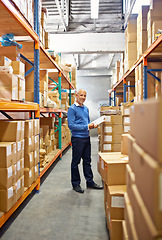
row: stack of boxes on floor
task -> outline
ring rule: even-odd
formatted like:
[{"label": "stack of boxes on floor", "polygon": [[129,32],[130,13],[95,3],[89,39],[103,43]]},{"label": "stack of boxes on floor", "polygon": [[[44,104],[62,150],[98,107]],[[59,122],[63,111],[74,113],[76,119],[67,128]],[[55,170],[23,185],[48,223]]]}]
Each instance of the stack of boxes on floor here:
[{"label": "stack of boxes on floor", "polygon": [[124,194],[126,191],[126,165],[128,162],[128,156],[124,154],[121,154],[121,152],[113,152],[111,153],[99,153],[98,171],[99,171],[104,182],[104,199],[105,213],[107,222],[107,226],[109,230],[111,240],[120,240],[122,236],[122,222],[124,219]]},{"label": "stack of boxes on floor", "polygon": [[128,234],[128,239],[162,239],[162,220],[161,207],[162,203],[161,194],[162,156],[161,144],[162,140],[162,131],[161,127],[162,113],[162,98],[157,99],[159,100],[151,99],[144,102],[138,103],[131,107],[131,129],[128,143],[129,163],[127,166],[127,193],[125,196],[126,209],[125,214],[125,229]]},{"label": "stack of boxes on floor", "polygon": [[25,70],[25,65],[20,61],[13,61],[5,56],[0,56],[0,98],[2,98],[10,100],[25,100],[25,80],[24,76]]},{"label": "stack of boxes on floor", "polygon": [[24,193],[24,187],[29,187],[37,179],[38,175],[39,150],[39,120],[34,119],[32,120],[15,120],[11,121],[1,120],[0,123],[0,150],[1,154],[0,171],[0,211],[7,212]]},{"label": "stack of boxes on floor", "polygon": [[34,119],[32,120],[26,120],[25,123],[25,148],[24,155],[25,153],[24,160],[24,174],[25,180],[24,185],[25,187],[29,187],[38,177],[39,171],[38,172],[39,153],[39,119]]},{"label": "stack of boxes on floor", "polygon": [[101,107],[100,112],[100,116],[104,115],[106,116],[105,121],[106,122],[102,123],[100,129],[101,133],[100,146],[99,148],[101,152],[119,152],[121,149],[121,136],[123,132],[122,119],[121,110],[120,112],[119,107]]}]

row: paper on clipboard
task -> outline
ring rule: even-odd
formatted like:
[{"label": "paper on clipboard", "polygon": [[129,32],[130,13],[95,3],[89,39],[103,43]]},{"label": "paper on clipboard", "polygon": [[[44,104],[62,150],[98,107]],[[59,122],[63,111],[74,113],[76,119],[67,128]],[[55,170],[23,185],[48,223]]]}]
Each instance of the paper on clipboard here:
[{"label": "paper on clipboard", "polygon": [[98,125],[104,122],[106,118],[105,116],[102,116],[98,118],[95,120],[91,122],[95,124],[93,125]]}]

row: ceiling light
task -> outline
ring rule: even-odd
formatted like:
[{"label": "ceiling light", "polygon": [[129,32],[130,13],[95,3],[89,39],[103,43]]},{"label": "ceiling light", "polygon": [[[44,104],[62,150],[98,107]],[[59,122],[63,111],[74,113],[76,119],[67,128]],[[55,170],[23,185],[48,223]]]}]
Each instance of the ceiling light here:
[{"label": "ceiling light", "polygon": [[98,18],[99,8],[99,0],[91,0],[91,19],[97,19]]}]

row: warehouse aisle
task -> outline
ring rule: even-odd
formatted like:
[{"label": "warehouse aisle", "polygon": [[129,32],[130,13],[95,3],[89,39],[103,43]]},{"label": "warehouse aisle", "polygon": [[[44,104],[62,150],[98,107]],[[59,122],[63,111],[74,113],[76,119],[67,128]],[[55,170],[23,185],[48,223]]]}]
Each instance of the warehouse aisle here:
[{"label": "warehouse aisle", "polygon": [[[40,193],[35,195],[31,194],[27,200],[22,205],[19,209],[0,230],[0,238],[3,240],[31,240],[29,239],[38,240],[97,240],[101,239],[106,240],[108,239],[108,235],[105,222],[104,203],[104,194],[103,190],[97,190],[85,189],[85,181],[82,175],[82,183],[81,185],[85,190],[84,194],[79,194],[72,190],[70,182],[70,174],[71,148],[63,156],[61,161],[58,162],[46,175],[41,184]],[[92,149],[92,157],[93,161],[92,166],[94,174],[94,180],[99,184],[101,184],[101,178],[97,171],[97,161],[98,157],[97,153],[98,149],[97,142],[97,137],[91,137]],[[82,173],[82,167],[79,171]]]}]

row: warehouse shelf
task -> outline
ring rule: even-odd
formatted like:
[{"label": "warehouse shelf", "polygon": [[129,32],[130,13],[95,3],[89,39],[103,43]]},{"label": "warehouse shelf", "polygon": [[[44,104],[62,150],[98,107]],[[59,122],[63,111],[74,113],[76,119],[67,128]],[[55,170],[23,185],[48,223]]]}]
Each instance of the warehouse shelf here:
[{"label": "warehouse shelf", "polygon": [[71,145],[71,142],[69,142],[69,143],[62,148],[63,149],[58,149],[54,151],[53,151],[49,154],[47,156],[49,159],[49,164],[48,162],[44,168],[40,168],[40,177],[42,177],[45,173],[56,160],[58,157],[61,157],[63,152],[67,147]]},{"label": "warehouse shelf", "polygon": [[39,111],[39,105],[37,103],[25,102],[12,101],[8,101],[4,99],[0,99],[0,110],[7,111],[5,112],[10,112],[17,111],[15,112],[21,111],[19,112],[24,111],[22,112],[26,111],[28,112],[31,111]]},{"label": "warehouse shelf", "polygon": [[19,13],[11,3],[9,0],[0,0],[0,21],[1,25],[0,30],[0,35],[7,34],[12,32],[14,35],[15,36],[30,36],[33,40],[37,42],[39,41],[39,37],[27,22],[23,16]]},{"label": "warehouse shelf", "polygon": [[9,218],[17,209],[23,202],[34,189],[37,189],[35,190],[39,189],[40,183],[40,176],[24,193],[18,200],[14,205],[8,212],[4,213],[3,214],[0,218],[0,229]]},{"label": "warehouse shelf", "polygon": [[[143,54],[134,64],[131,69],[127,71],[121,79],[115,84],[111,90],[109,90],[109,102],[111,102],[111,94],[113,91],[115,96],[118,93],[123,93],[125,100],[126,98],[126,92],[125,92],[127,81],[130,81],[129,77],[135,77],[135,70],[139,64],[144,63],[144,67],[146,70],[145,77],[146,79],[147,71],[147,62],[157,62],[157,61],[161,62],[162,60],[162,35],[160,35]],[[144,83],[144,99],[148,98],[147,97],[147,90]],[[131,81],[134,83],[135,81],[135,79]],[[145,82],[147,81],[144,78]],[[146,85],[147,87],[147,84]],[[115,100],[115,97],[114,98]]]},{"label": "warehouse shelf", "polygon": [[46,108],[40,108],[40,113],[67,113],[67,111],[62,109],[58,109]]}]

